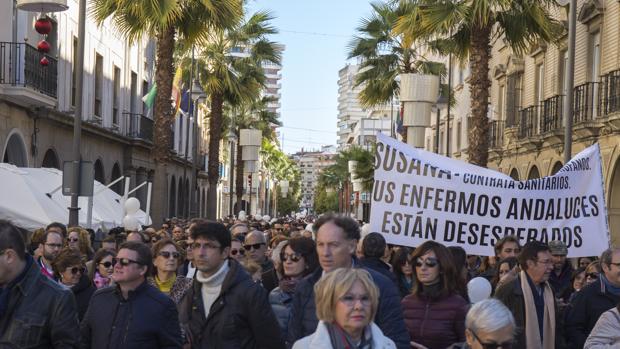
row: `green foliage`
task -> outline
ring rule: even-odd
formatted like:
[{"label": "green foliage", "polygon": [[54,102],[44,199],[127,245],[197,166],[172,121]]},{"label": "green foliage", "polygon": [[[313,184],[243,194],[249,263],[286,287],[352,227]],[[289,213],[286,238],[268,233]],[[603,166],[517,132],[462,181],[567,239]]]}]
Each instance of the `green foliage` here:
[{"label": "green foliage", "polygon": [[293,196],[289,191],[289,193],[285,198],[279,197],[277,200],[277,210],[280,215],[284,215],[289,214],[292,212],[298,212],[300,207],[299,206],[299,200],[293,197]]},{"label": "green foliage", "polygon": [[350,147],[337,154],[334,159],[336,163],[328,167],[320,174],[319,181],[319,187],[322,186],[326,188],[339,189],[346,181],[351,179],[348,167],[349,160],[358,161],[357,171],[354,175],[353,179],[362,179],[364,189],[371,192],[374,176],[374,148],[371,152],[360,147]]},{"label": "green foliage", "polygon": [[[264,168],[278,181],[289,180],[289,196],[293,199],[298,201],[301,191],[301,174],[297,165],[271,141],[270,141],[264,137],[260,152]],[[291,212],[289,211],[280,211],[283,212]]]},{"label": "green foliage", "polygon": [[337,212],[339,208],[338,193],[337,191],[328,192],[324,186],[318,186],[315,193],[314,210],[316,214],[319,214],[329,212]]}]

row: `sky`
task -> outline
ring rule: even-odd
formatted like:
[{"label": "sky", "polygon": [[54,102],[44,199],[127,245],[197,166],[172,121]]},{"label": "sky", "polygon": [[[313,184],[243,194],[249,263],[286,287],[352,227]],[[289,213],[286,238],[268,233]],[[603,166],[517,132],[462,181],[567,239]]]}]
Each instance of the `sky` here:
[{"label": "sky", "polygon": [[371,12],[370,2],[363,0],[256,0],[249,3],[250,11],[269,10],[276,18],[271,23],[281,31],[271,39],[286,46],[283,56],[281,114],[283,127],[279,129],[281,142],[285,153],[293,153],[302,149],[308,150],[319,149],[321,145],[335,145],[337,138],[338,71],[347,63],[347,47],[355,33],[355,29],[363,18],[369,16]]}]

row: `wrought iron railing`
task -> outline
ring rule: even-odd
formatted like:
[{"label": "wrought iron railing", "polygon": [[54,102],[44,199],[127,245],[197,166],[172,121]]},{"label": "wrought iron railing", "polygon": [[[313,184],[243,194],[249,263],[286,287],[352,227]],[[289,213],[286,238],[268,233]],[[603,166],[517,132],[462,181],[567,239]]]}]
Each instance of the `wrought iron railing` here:
[{"label": "wrought iron railing", "polygon": [[503,143],[503,137],[505,121],[501,120],[492,120],[489,124],[489,146],[492,148],[498,148],[502,147]]},{"label": "wrought iron railing", "polygon": [[58,83],[57,68],[58,64],[56,59],[46,55],[48,61],[48,65],[44,66],[40,64],[43,54],[37,51],[37,49],[26,43],[0,42],[0,84],[4,84],[29,87],[37,91],[54,98],[57,98],[57,87]]},{"label": "wrought iron railing", "polygon": [[519,138],[525,138],[530,137],[538,133],[538,112],[539,108],[535,105],[536,106],[531,106],[524,109],[520,110],[519,121]]},{"label": "wrought iron railing", "polygon": [[123,113],[124,118],[125,116],[126,124],[125,135],[131,138],[144,140],[146,141],[153,142],[153,120],[148,118],[141,114],[129,113]]},{"label": "wrought iron railing", "polygon": [[574,88],[574,105],[573,120],[575,123],[580,122],[593,120],[598,114],[598,86],[598,82],[588,82]]},{"label": "wrought iron railing", "polygon": [[616,70],[603,75],[601,78],[599,86],[599,115],[608,115],[616,112],[620,112],[620,70]]},{"label": "wrought iron railing", "polygon": [[543,101],[542,108],[541,132],[548,132],[556,130],[561,128],[562,124],[563,106],[564,96],[560,95],[556,95]]}]

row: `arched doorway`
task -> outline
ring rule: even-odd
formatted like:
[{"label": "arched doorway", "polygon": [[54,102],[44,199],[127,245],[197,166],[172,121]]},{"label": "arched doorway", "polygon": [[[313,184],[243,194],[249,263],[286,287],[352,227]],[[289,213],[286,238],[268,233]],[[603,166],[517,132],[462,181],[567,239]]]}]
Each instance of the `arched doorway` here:
[{"label": "arched doorway", "polygon": [[55,151],[51,148],[49,149],[48,149],[44,155],[43,161],[42,162],[41,167],[46,168],[50,168],[61,169],[60,165],[60,161]]},{"label": "arched doorway", "polygon": [[555,175],[563,166],[562,162],[559,161],[554,164],[554,165],[551,172],[551,175]]},{"label": "arched doorway", "polygon": [[169,218],[175,217],[176,215],[176,207],[175,202],[176,204],[176,183],[175,176],[172,176],[170,183],[169,198]]},{"label": "arched doorway", "polygon": [[[111,181],[117,180],[118,178],[122,176],[121,170],[120,169],[120,165],[116,162],[113,166],[112,172]],[[123,185],[124,181],[122,180],[112,186],[111,189],[115,191],[117,194],[122,195],[123,193]]]},{"label": "arched doorway", "polygon": [[610,183],[608,202],[609,200],[608,209],[609,225],[612,245],[617,245],[620,241],[620,159],[618,159],[615,164]]},{"label": "arched doorway", "polygon": [[514,167],[510,173],[510,177],[514,180],[519,181],[519,177],[518,170],[515,168]]},{"label": "arched doorway", "polygon": [[535,165],[529,170],[528,180],[532,179],[536,179],[540,178],[540,174],[538,169]]},{"label": "arched doorway", "polygon": [[97,159],[94,164],[94,179],[99,182],[103,184],[105,184],[106,183],[105,178],[105,173],[103,165],[101,160]]},{"label": "arched doorway", "polygon": [[18,167],[28,167],[28,161],[26,147],[25,143],[22,137],[17,133],[13,133],[9,138],[7,142],[5,150],[3,156],[3,162],[12,164]]}]

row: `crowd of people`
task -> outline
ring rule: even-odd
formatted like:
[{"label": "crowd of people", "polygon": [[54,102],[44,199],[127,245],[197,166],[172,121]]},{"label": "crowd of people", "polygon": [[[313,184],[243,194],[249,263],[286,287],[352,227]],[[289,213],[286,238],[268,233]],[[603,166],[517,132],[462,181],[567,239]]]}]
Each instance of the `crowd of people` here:
[{"label": "crowd of people", "polygon": [[[125,231],[120,227],[103,234],[55,223],[29,233],[6,221],[0,221],[0,348],[304,348],[363,349],[392,348],[442,349],[449,348],[496,349],[500,348],[535,349],[620,348],[620,249],[610,248],[598,256],[569,260],[567,246],[561,241],[519,243],[519,239],[508,235],[496,243],[494,256],[467,255],[463,248],[427,241],[415,248],[389,245],[380,233],[367,233],[356,220],[343,216],[328,214],[317,217],[275,219],[269,222],[230,217],[218,221],[170,219],[157,230],[153,226],[140,231]],[[467,283],[474,278],[485,278],[493,290],[489,298],[471,302]]]}]

